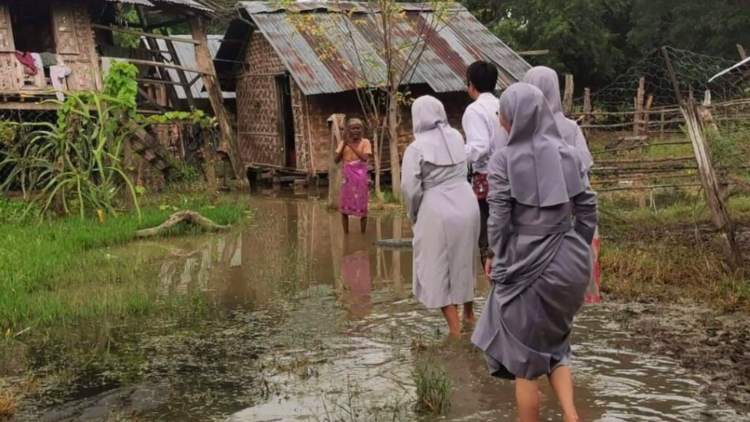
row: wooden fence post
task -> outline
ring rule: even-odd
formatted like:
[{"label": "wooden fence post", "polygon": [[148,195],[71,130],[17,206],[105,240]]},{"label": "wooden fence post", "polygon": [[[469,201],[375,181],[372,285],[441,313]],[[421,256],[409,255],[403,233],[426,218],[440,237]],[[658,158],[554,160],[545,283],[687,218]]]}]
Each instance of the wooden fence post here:
[{"label": "wooden fence post", "polygon": [[341,183],[341,172],[340,165],[335,162],[336,150],[342,138],[341,130],[343,129],[345,121],[345,114],[334,114],[329,117],[328,121],[331,132],[330,152],[328,178],[329,189],[328,202],[329,208],[333,209],[337,208]]},{"label": "wooden fence post", "polygon": [[654,100],[653,95],[649,95],[645,105],[643,117],[643,134],[648,135],[649,133],[649,126],[651,117],[650,115],[650,111],[652,107]]},{"label": "wooden fence post", "polygon": [[719,183],[710,158],[710,154],[706,139],[706,127],[701,115],[710,115],[710,111],[706,109],[700,110],[694,103],[682,103],[681,110],[685,118],[689,136],[692,142],[702,184],[713,222],[720,234],[728,264],[733,271],[741,270],[743,266],[743,261],[740,249],[736,241],[734,227],[723,199]]},{"label": "wooden fence post", "polygon": [[563,111],[566,116],[570,116],[573,111],[573,106],[574,84],[574,79],[572,74],[565,74],[565,87],[563,103]]},{"label": "wooden fence post", "polygon": [[737,44],[736,46],[741,59],[742,60],[744,60],[748,57],[744,48],[741,44]]},{"label": "wooden fence post", "polygon": [[639,80],[639,84],[635,101],[635,110],[633,130],[633,136],[639,136],[641,132],[642,125],[643,119],[643,111],[645,92],[645,77],[641,77]]},{"label": "wooden fence post", "polygon": [[584,120],[583,119],[584,132],[586,139],[588,139],[590,132],[589,128],[585,127],[592,123],[592,118],[591,114],[592,110],[591,108],[590,93],[590,88],[588,87],[584,89],[584,102],[583,106]]}]

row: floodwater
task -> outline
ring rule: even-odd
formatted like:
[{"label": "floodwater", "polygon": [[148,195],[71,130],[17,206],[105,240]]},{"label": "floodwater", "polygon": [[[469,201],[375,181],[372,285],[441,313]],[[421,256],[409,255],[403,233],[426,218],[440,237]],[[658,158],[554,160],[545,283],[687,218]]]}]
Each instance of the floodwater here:
[{"label": "floodwater", "polygon": [[[251,224],[239,231],[218,235],[155,242],[170,251],[170,257],[151,263],[157,267],[159,295],[176,295],[199,291],[228,314],[185,350],[179,348],[185,334],[166,339],[174,357],[167,357],[165,376],[125,388],[119,388],[58,407],[42,416],[42,420],[106,420],[114,414],[137,414],[139,420],[190,421],[223,420],[234,422],[324,421],[515,421],[513,383],[489,378],[481,355],[470,345],[468,332],[460,340],[446,340],[444,322],[439,312],[426,310],[411,297],[411,251],[375,248],[375,240],[412,237],[410,225],[402,216],[390,214],[372,216],[367,234],[343,235],[338,215],[328,212],[320,202],[308,199],[257,197],[252,201],[257,213]],[[700,391],[710,387],[708,381],[687,372],[674,361],[646,353],[617,324],[610,321],[606,307],[588,306],[577,320],[573,339],[576,392],[582,421],[735,421],[750,420],[742,411],[706,402]],[[443,367],[452,382],[451,409],[445,417],[416,416],[411,409],[415,393],[415,371],[426,364]],[[542,421],[561,421],[561,415],[550,388],[542,382]],[[477,280],[477,300],[480,313],[488,285],[481,275]],[[176,356],[190,350],[201,350],[189,358]],[[151,361],[148,368],[161,367]]]}]

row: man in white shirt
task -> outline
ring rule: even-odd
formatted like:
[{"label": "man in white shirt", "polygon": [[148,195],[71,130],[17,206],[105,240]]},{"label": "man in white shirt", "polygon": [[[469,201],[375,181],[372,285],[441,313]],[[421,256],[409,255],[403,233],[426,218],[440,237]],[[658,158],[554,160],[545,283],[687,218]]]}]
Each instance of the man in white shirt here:
[{"label": "man in white shirt", "polygon": [[488,246],[487,227],[487,222],[489,215],[489,206],[487,202],[488,184],[488,163],[491,155],[507,141],[507,135],[503,136],[503,130],[500,124],[498,115],[500,106],[499,100],[494,94],[498,78],[498,72],[496,67],[492,62],[478,61],[469,66],[467,70],[467,87],[469,95],[474,101],[467,109],[463,117],[462,125],[466,138],[465,149],[468,161],[472,167],[472,184],[479,203],[481,218],[481,230],[479,242],[482,264],[484,265]]}]

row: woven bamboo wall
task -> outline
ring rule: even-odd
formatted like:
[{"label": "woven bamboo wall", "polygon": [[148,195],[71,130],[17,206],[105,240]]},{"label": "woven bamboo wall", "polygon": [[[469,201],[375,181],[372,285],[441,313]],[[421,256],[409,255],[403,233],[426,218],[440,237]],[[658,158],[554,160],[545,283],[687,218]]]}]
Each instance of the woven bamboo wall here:
[{"label": "woven bamboo wall", "polygon": [[243,156],[248,163],[281,166],[285,165],[284,146],[279,124],[280,111],[275,77],[284,73],[285,67],[268,42],[260,33],[253,33],[244,56],[244,68],[238,76],[237,95],[238,134]]}]

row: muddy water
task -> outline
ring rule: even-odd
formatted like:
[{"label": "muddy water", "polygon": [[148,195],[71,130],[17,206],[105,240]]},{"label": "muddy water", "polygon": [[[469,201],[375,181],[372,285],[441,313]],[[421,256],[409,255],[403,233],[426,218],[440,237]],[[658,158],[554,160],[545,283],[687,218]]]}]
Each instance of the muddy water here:
[{"label": "muddy water", "polygon": [[[398,215],[373,216],[367,234],[343,235],[338,217],[313,200],[260,198],[253,202],[258,211],[252,225],[237,233],[150,244],[170,250],[170,257],[157,262],[159,295],[176,295],[198,290],[231,316],[208,330],[214,352],[206,359],[193,358],[186,367],[199,369],[187,370],[171,361],[170,377],[119,389],[48,412],[44,420],[105,420],[113,414],[138,414],[139,420],[227,420],[235,422],[308,421],[397,421],[436,420],[412,414],[416,371],[426,365],[442,366],[452,382],[451,408],[444,421],[515,421],[513,384],[488,377],[482,357],[470,344],[468,332],[459,340],[447,341],[440,312],[426,310],[410,297],[412,264],[410,250],[383,250],[373,245],[376,240],[412,236],[408,222]],[[731,421],[750,420],[738,410],[705,402],[699,391],[709,387],[707,381],[686,372],[676,362],[644,353],[628,335],[608,319],[606,307],[588,307],[578,319],[574,336],[574,367],[581,418],[586,421]],[[543,384],[543,421],[560,421],[561,417],[550,388]],[[477,279],[477,299],[480,310],[487,290],[486,281]],[[165,342],[174,348],[181,340],[175,337]]]}]

